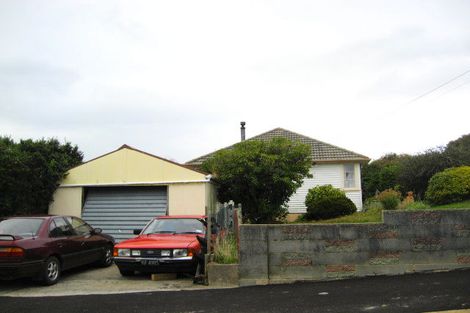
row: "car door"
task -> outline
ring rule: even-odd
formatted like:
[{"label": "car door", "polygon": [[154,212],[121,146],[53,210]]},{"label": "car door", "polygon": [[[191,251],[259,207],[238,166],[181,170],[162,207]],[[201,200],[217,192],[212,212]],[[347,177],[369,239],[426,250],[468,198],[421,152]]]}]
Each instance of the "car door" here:
[{"label": "car door", "polygon": [[102,258],[106,244],[106,240],[102,236],[98,235],[93,232],[93,228],[80,218],[74,217],[70,217],[69,220],[75,233],[80,236],[81,236],[84,262],[91,263],[99,260]]},{"label": "car door", "polygon": [[77,258],[77,262],[80,265],[88,264],[92,262],[90,252],[86,244],[87,239],[91,234],[78,223],[75,217],[68,216],[64,218],[70,226],[74,234],[73,240],[77,247],[77,252],[76,256]]},{"label": "car door", "polygon": [[53,252],[59,254],[62,261],[62,268],[66,269],[74,267],[81,265],[80,264],[79,258],[76,257],[80,255],[82,249],[80,243],[77,239],[77,237],[74,233],[70,224],[62,217],[56,217],[51,220],[49,227],[49,236],[50,238],[49,247]]}]

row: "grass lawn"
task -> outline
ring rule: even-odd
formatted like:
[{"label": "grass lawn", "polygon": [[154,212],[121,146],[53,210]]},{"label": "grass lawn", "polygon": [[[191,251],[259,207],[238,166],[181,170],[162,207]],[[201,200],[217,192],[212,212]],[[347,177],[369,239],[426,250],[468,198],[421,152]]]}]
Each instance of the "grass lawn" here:
[{"label": "grass lawn", "polygon": [[435,206],[433,206],[432,209],[460,209],[464,208],[466,209],[470,209],[470,200],[465,201],[451,204],[450,204]]},{"label": "grass lawn", "polygon": [[326,220],[314,221],[306,221],[306,223],[323,224],[346,223],[377,223],[382,222],[382,209],[373,208],[375,209],[370,209],[364,212],[356,212],[350,215],[331,219]]},{"label": "grass lawn", "polygon": [[[331,219],[326,220],[314,221],[305,221],[299,222],[302,223],[325,224],[344,223],[378,223],[382,222],[382,210],[378,208],[372,208],[368,210],[361,212],[357,212],[350,215]],[[470,209],[470,200],[467,201],[450,204],[430,207],[426,209],[460,209],[464,208],[466,209]]]}]

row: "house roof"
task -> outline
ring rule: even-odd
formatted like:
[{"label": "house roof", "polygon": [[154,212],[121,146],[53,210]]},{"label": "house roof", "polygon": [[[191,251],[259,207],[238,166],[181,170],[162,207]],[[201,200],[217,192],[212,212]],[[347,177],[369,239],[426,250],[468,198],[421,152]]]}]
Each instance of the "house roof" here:
[{"label": "house roof", "polygon": [[[352,161],[367,162],[371,160],[368,157],[321,141],[281,128],[276,128],[246,140],[261,140],[265,141],[280,137],[289,139],[293,141],[297,141],[306,144],[311,147],[311,156],[313,162],[329,162]],[[228,149],[232,149],[234,145],[229,146],[211,153],[207,154],[186,162],[187,165],[197,166],[202,164],[206,160],[212,157],[217,151]]]}]

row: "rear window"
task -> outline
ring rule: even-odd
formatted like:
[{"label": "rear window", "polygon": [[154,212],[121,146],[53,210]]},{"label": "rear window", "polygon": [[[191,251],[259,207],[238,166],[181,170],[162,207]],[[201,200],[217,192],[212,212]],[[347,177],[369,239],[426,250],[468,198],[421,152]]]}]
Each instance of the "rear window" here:
[{"label": "rear window", "polygon": [[187,218],[182,218],[178,219],[156,219],[152,221],[144,231],[143,234],[160,234],[164,233],[183,234],[203,234],[205,231],[205,227],[203,223],[197,219]]},{"label": "rear window", "polygon": [[45,219],[35,218],[15,218],[13,219],[8,219],[0,221],[0,234],[5,234],[24,237],[31,237],[37,235],[41,225]]}]

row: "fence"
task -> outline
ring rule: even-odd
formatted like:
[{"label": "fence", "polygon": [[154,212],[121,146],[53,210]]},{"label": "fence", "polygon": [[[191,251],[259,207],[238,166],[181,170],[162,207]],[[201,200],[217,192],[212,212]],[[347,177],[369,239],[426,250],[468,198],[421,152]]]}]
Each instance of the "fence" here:
[{"label": "fence", "polygon": [[225,203],[219,207],[217,211],[211,218],[211,222],[215,222],[216,228],[223,233],[238,233],[238,229],[241,213],[241,205],[236,205],[232,202],[228,202],[230,203]]},{"label": "fence", "polygon": [[225,236],[229,234],[235,236],[237,243],[237,248],[239,251],[240,241],[239,242],[240,234],[239,229],[241,218],[241,205],[236,205],[232,202],[228,202],[221,205],[213,212],[209,214],[208,219],[208,229],[210,229],[210,232],[208,232],[208,250],[209,254],[214,252],[214,245],[218,238],[222,239]]},{"label": "fence", "polygon": [[374,275],[395,275],[416,272],[439,270],[448,270],[460,268],[470,268],[470,208],[461,210],[399,211],[384,211],[384,222],[365,224],[330,224],[242,225],[240,231],[240,285],[263,284],[304,280],[323,280]]}]

